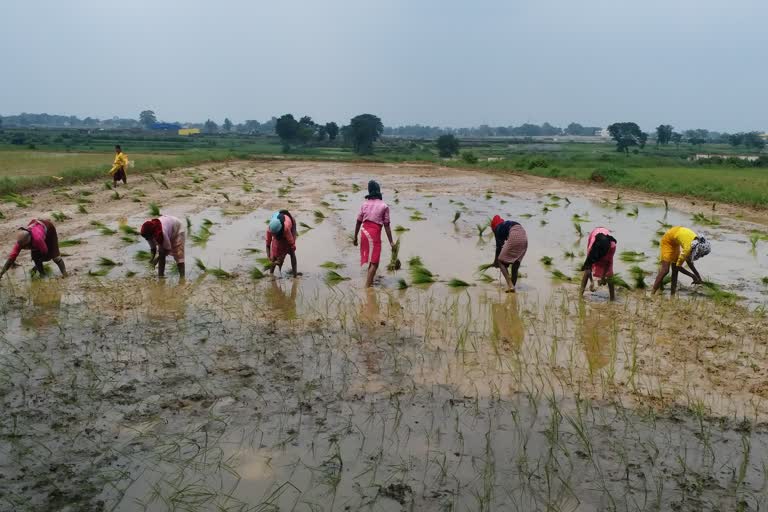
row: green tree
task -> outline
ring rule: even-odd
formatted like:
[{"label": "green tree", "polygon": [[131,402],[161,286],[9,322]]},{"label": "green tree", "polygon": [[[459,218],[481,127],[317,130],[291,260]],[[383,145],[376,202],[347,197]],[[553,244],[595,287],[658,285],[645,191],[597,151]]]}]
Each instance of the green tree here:
[{"label": "green tree", "polygon": [[327,135],[327,130],[325,126],[323,125],[318,125],[317,131],[316,132],[318,141],[324,141]]},{"label": "green tree", "polygon": [[373,154],[373,144],[381,135],[384,129],[383,124],[380,118],[371,114],[361,114],[351,119],[346,134],[356,153],[362,155],[368,155]]},{"label": "green tree", "polygon": [[289,152],[291,143],[296,141],[299,129],[299,124],[291,114],[286,114],[277,119],[275,126],[275,131],[281,140],[284,152]]},{"label": "green tree", "polygon": [[644,147],[647,140],[648,135],[642,131],[636,123],[632,122],[622,122],[618,123],[614,123],[608,126],[608,131],[612,138],[616,141],[618,152],[625,152],[628,156],[630,147],[637,146]]},{"label": "green tree", "polygon": [[204,123],[203,131],[209,134],[213,134],[218,132],[218,127],[217,123],[216,123],[210,119],[206,119],[208,120]]},{"label": "green tree", "polygon": [[151,110],[145,110],[140,113],[139,120],[140,124],[145,128],[148,129],[157,122],[156,114]]},{"label": "green tree", "polygon": [[307,126],[310,127],[314,127],[315,123],[314,122],[310,116],[304,116],[300,118],[299,123],[301,125]]},{"label": "green tree", "polygon": [[333,141],[334,140],[335,140],[339,132],[339,128],[337,124],[334,122],[330,122],[326,123],[325,128],[328,134],[329,139]]},{"label": "green tree", "polygon": [[673,132],[671,135],[671,140],[678,148],[683,139],[683,135],[682,134],[677,132]]},{"label": "green tree", "polygon": [[260,127],[260,123],[256,120],[246,120],[243,128],[246,133],[253,134],[259,132]]},{"label": "green tree", "polygon": [[233,124],[229,118],[225,118],[222,127],[225,132],[230,132],[232,128]]},{"label": "green tree", "polygon": [[656,129],[657,140],[657,144],[666,145],[672,140],[673,131],[673,127],[671,125],[667,125],[661,124]]},{"label": "green tree", "polygon": [[449,158],[455,154],[458,154],[459,150],[459,141],[454,135],[450,134],[445,134],[447,135],[442,135],[437,139],[436,143],[438,150],[440,156],[444,158]]}]

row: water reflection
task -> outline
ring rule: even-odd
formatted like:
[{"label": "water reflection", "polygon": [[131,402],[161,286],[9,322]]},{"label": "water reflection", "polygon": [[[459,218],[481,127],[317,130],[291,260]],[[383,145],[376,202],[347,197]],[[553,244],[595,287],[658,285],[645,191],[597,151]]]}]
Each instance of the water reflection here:
[{"label": "water reflection", "polygon": [[283,288],[280,283],[287,281],[272,278],[264,293],[266,302],[273,315],[283,320],[293,320],[298,319],[296,302],[299,285],[299,280],[295,278],[287,279],[290,283],[290,291],[286,292]]},{"label": "water reflection", "polygon": [[186,316],[187,298],[191,290],[197,287],[195,284],[173,284],[164,279],[152,280],[147,283],[146,292],[147,315],[150,319],[157,320],[181,320]]},{"label": "water reflection", "polygon": [[505,301],[491,304],[492,335],[495,342],[506,345],[516,351],[520,349],[523,343],[525,336],[525,328],[519,313],[519,308],[516,294],[505,294]]},{"label": "water reflection", "polygon": [[58,313],[61,307],[63,288],[62,280],[58,279],[51,279],[47,280],[32,280],[29,284],[29,304],[21,310],[21,322],[24,327],[34,329],[46,327],[56,324],[58,317]]},{"label": "water reflection", "polygon": [[579,326],[579,335],[583,345],[590,371],[594,372],[606,366],[610,361],[616,339],[615,332],[609,306],[599,307],[588,307],[582,302],[580,314],[582,319]]}]

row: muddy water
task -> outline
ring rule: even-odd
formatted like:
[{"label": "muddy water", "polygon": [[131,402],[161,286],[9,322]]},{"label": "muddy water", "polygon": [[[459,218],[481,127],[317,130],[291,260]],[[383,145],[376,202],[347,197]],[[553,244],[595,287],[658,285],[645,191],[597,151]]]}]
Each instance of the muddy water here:
[{"label": "muddy water", "polygon": [[[721,217],[723,227],[693,226],[713,240],[713,253],[698,265],[704,276],[739,294],[754,311],[710,301],[683,280],[682,300],[648,299],[642,291],[619,291],[620,303],[608,304],[604,288],[579,302],[573,284],[551,279],[553,268],[577,278],[588,231],[599,224],[613,228],[621,250],[642,251],[649,257],[638,265],[651,272],[655,266],[659,223],[691,225],[690,213],[624,200],[621,207],[556,189],[560,198],[488,177],[397,173],[382,178],[395,225],[401,225],[403,271],[383,274],[375,290],[362,290],[358,254],[350,239],[361,192],[352,192],[352,183],[364,186],[369,175],[335,169],[312,173],[288,166],[279,170],[279,187],[295,180],[285,198],[275,201],[274,170],[234,169],[263,188],[254,202],[234,184],[220,183],[233,199],[161,200],[163,212],[189,219],[194,234],[207,218],[212,222],[207,243],[187,242],[188,282],[180,287],[173,276],[160,283],[134,255],[147,246],[86,228],[77,233],[87,244],[67,249],[73,278],[28,282],[17,272],[0,287],[3,413],[0,417],[0,510],[147,510],[517,510],[756,509],[765,507],[763,459],[766,455],[766,329],[758,308],[766,299],[758,278],[767,261],[764,244],[752,254],[746,232]],[[517,294],[504,294],[499,282],[478,281],[477,265],[492,260],[494,241],[487,231],[479,238],[476,227],[495,213],[522,222],[531,241]],[[266,217],[285,203],[305,225],[297,243],[301,278],[249,279],[262,254]],[[454,290],[442,282],[397,290],[397,279],[410,280],[405,260],[416,255],[443,281],[459,277],[474,286]],[[139,206],[115,213],[97,212],[101,221],[116,229],[120,216],[136,228],[145,218]],[[97,269],[96,254],[121,263],[101,279],[84,274]],[[196,269],[194,258],[235,275],[221,281]],[[336,271],[351,280],[326,283],[326,260],[345,265]],[[582,216],[583,238],[573,227],[573,214]],[[628,264],[617,260],[616,268],[629,282]],[[538,261],[544,255],[554,258],[551,268]],[[409,220],[417,210],[425,220]]]}]

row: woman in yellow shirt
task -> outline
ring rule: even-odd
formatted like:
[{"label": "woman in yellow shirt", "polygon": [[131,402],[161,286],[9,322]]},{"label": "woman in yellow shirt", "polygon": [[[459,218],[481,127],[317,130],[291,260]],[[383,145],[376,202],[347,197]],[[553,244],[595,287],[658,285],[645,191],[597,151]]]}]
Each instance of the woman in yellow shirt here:
[{"label": "woman in yellow shirt", "polygon": [[127,179],[126,170],[128,166],[128,157],[123,153],[120,145],[115,145],[115,151],[116,153],[113,165],[109,173],[113,176],[114,185],[116,188],[118,183],[121,179],[127,186]]},{"label": "woman in yellow shirt", "polygon": [[[664,278],[672,266],[671,295],[676,294],[678,271],[692,278],[694,284],[701,284],[703,281],[693,262],[711,252],[711,245],[704,237],[685,227],[677,226],[671,228],[665,233],[660,242],[661,265],[653,287],[653,294],[660,289]],[[691,273],[682,267],[686,262],[690,268]]]}]

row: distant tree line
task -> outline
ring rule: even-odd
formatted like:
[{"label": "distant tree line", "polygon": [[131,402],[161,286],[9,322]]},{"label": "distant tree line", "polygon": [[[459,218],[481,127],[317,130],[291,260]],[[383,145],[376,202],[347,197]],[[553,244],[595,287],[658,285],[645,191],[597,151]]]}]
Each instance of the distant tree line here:
[{"label": "distant tree line", "polygon": [[565,128],[556,127],[546,122],[541,125],[526,123],[519,126],[497,126],[481,125],[477,127],[465,128],[451,128],[422,125],[409,125],[397,127],[386,127],[383,135],[410,138],[437,138],[443,135],[453,135],[464,138],[476,137],[480,138],[489,137],[521,137],[573,135],[578,136],[593,136],[600,133],[601,127],[584,126],[578,123],[571,123]]}]

